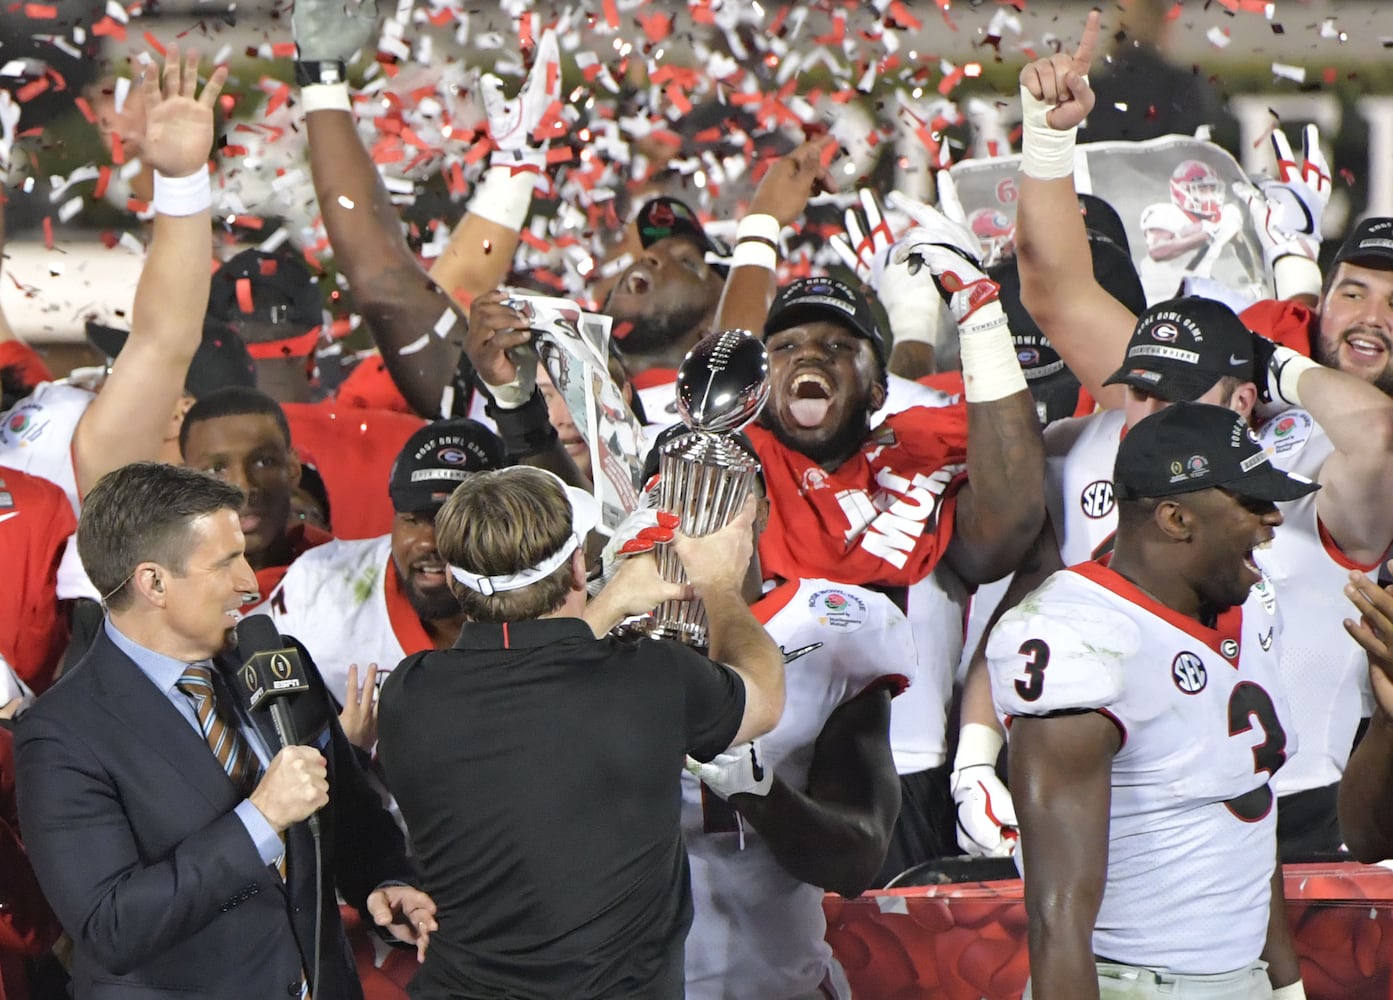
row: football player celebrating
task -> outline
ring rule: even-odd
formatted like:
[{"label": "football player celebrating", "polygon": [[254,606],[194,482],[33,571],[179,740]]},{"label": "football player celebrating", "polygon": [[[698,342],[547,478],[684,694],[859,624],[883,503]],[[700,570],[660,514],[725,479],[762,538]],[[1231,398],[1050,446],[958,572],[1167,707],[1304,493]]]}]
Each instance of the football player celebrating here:
[{"label": "football player celebrating", "polygon": [[[1323,484],[1320,493],[1297,499],[1282,509],[1288,526],[1272,550],[1259,556],[1284,604],[1303,620],[1283,649],[1283,682],[1292,707],[1291,728],[1302,735],[1303,750],[1274,782],[1282,801],[1279,835],[1285,859],[1340,849],[1335,803],[1339,779],[1368,699],[1365,659],[1341,626],[1344,615],[1340,594],[1352,567],[1374,574],[1393,540],[1393,506],[1385,501],[1393,487],[1393,401],[1352,370],[1335,371],[1261,338],[1254,338],[1252,376],[1240,374],[1244,352],[1224,353],[1237,379],[1255,378],[1265,418],[1256,429],[1276,464]],[[1221,345],[1200,345],[1184,321],[1159,304],[1143,315],[1146,326],[1074,265],[1088,252],[1072,189],[1073,129],[1094,100],[1085,78],[1098,32],[1098,14],[1091,14],[1079,50],[1032,62],[1021,74],[1025,118],[1021,190],[1017,227],[1022,300],[1056,349],[1104,408],[1136,407],[1139,394],[1151,408],[1177,396],[1156,385],[1156,360],[1181,368]],[[1099,485],[1063,495],[1065,510],[1079,504],[1082,515],[1110,515],[1103,475],[1091,474]],[[1240,383],[1232,387],[1234,403],[1252,391]],[[1143,337],[1127,343],[1134,329]]]},{"label": "football player celebrating", "polygon": [[1020,828],[1032,978],[1024,996],[1040,1000],[1187,995],[1229,1000],[1305,997],[1283,902],[1271,777],[1295,749],[1277,671],[1281,624],[1274,595],[1253,557],[1283,522],[1277,505],[1312,493],[1318,485],[1274,468],[1242,417],[1223,407],[1179,402],[1133,427],[1119,448],[1114,477],[1120,509],[1118,535],[1110,561],[1089,562],[1059,572],[998,623],[988,640],[992,693],[1011,733],[1010,781]]},{"label": "football player celebrating", "polygon": [[344,705],[354,700],[348,675],[352,665],[372,662],[388,673],[409,654],[449,647],[457,637],[463,617],[458,603],[447,587],[445,566],[435,547],[434,516],[457,485],[473,472],[500,468],[507,464],[500,440],[479,423],[461,418],[427,424],[407,441],[393,467],[388,490],[396,513],[390,534],[370,539],[328,542],[303,554],[292,564],[268,600],[269,611],[279,630],[300,640],[315,659],[332,694]]}]

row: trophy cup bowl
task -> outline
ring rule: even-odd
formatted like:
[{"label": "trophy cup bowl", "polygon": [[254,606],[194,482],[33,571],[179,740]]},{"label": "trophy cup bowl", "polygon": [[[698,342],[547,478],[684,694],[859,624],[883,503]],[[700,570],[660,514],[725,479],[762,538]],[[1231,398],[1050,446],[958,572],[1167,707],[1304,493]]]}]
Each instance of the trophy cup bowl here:
[{"label": "trophy cup bowl", "polygon": [[[690,537],[709,534],[725,526],[738,513],[753,490],[760,468],[758,461],[732,437],[756,418],[769,396],[768,357],[763,344],[747,331],[728,330],[706,337],[691,350],[680,366],[677,378],[678,415],[691,430],[664,443],[660,452],[659,507],[681,517],[681,530]],[[706,613],[700,600],[666,601],[654,611],[649,634],[705,648],[708,644]],[[666,581],[684,583],[687,577],[673,547],[664,544],[657,549],[658,569]]]},{"label": "trophy cup bowl", "polygon": [[690,350],[679,368],[676,381],[678,414],[681,420],[695,430],[717,433],[738,431],[754,420],[765,405],[770,392],[768,355],[763,343],[747,331],[727,330],[705,337]]}]

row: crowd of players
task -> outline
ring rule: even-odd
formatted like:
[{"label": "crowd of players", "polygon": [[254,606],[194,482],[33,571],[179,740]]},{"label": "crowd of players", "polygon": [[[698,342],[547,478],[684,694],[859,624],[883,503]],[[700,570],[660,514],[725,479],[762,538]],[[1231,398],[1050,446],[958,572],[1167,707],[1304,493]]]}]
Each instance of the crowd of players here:
[{"label": "crowd of players", "polygon": [[[1098,958],[1215,982],[1213,996],[1304,996],[1281,917],[1271,846],[1286,859],[1339,856],[1347,840],[1376,857],[1380,838],[1337,817],[1340,778],[1375,703],[1365,652],[1372,626],[1349,625],[1351,574],[1377,582],[1393,539],[1393,219],[1362,220],[1321,275],[1317,226],[1331,178],[1313,143],[1283,164],[1280,187],[1308,210],[1300,225],[1266,204],[1258,228],[1276,296],[1241,313],[1209,297],[1148,301],[1107,204],[1074,192],[1074,130],[1093,103],[1086,77],[1099,24],[1093,14],[1077,51],[1033,62],[1022,74],[1024,160],[1011,254],[986,269],[982,245],[949,196],[937,208],[890,197],[908,223],[893,233],[870,197],[840,246],[864,288],[824,276],[777,283],[779,237],[832,182],[830,138],[812,140],[768,166],[738,226],[733,256],[722,256],[687,205],[662,197],[643,204],[623,242],[629,262],[594,298],[615,325],[611,370],[652,435],[676,421],[674,370],[700,338],[725,329],[755,330],[769,350],[770,400],[747,437],[764,470],[751,608],[790,660],[784,718],[767,736],[680,776],[696,916],[687,942],[686,991],[692,998],[849,996],[823,935],[821,892],[862,893],[928,860],[961,853],[1025,859],[1035,996],[1074,996]],[[119,591],[96,588],[72,541],[84,497],[111,471],[145,460],[188,466],[239,487],[246,562],[243,603],[304,644],[341,706],[341,727],[372,767],[377,681],[409,655],[452,646],[465,619],[435,538],[435,514],[459,483],[477,472],[528,463],[588,486],[590,452],[563,400],[524,349],[533,333],[503,286],[528,281],[510,268],[545,156],[544,117],[558,86],[554,40],[542,38],[528,84],[492,109],[493,159],[446,251],[424,272],[357,130],[342,67],[368,39],[373,24],[302,1],[294,12],[309,165],[335,258],[380,352],[328,396],[310,377],[322,311],[313,275],[294,254],[245,251],[214,269],[205,173],[222,70],[196,88],[196,59],[170,47],[165,70],[148,69],[112,126],[155,176],[154,221],[128,334],[96,328],[91,337],[112,360],[99,386],[49,378],[40,359],[0,324],[6,395],[0,425],[0,652],[5,716],[18,717],[85,653]],[[620,528],[608,562],[662,543],[681,526],[641,512]],[[1243,479],[1266,463],[1318,487],[1244,493]],[[1192,450],[1156,483],[1145,464],[1167,433]],[[1216,982],[1264,963],[1260,986]],[[1000,780],[1006,720],[1012,722],[1009,782]],[[82,948],[81,914],[57,914]],[[936,349],[961,369],[924,367]],[[1224,446],[1242,449],[1228,480]]]}]

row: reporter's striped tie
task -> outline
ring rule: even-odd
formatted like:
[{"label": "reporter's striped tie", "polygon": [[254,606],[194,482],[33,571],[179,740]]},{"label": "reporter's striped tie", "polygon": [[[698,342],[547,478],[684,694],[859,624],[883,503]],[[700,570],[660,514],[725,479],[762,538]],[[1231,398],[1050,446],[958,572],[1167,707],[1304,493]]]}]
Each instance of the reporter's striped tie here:
[{"label": "reporter's striped tie", "polygon": [[192,699],[198,723],[205,739],[235,787],[244,797],[249,796],[259,781],[262,769],[260,762],[247,742],[238,731],[235,725],[219,708],[215,695],[210,664],[205,662],[189,665],[176,683],[176,687]]}]

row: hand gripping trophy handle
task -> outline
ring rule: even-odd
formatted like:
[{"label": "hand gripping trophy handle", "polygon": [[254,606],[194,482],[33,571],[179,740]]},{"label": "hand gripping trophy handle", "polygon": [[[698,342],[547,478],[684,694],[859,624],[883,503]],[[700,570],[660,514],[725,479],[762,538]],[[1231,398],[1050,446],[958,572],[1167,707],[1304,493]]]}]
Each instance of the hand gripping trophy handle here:
[{"label": "hand gripping trophy handle", "polygon": [[[680,366],[677,377],[677,405],[680,418],[691,430],[664,443],[660,456],[659,507],[681,517],[681,531],[692,536],[707,535],[726,525],[740,510],[753,489],[760,470],[758,462],[732,436],[756,418],[769,396],[768,357],[763,344],[748,331],[728,330],[708,336],[693,347]],[[654,612],[649,634],[704,648],[708,645],[707,617],[701,600],[663,602]],[[672,546],[657,547],[658,567],[665,581],[685,583],[686,575]]]}]

